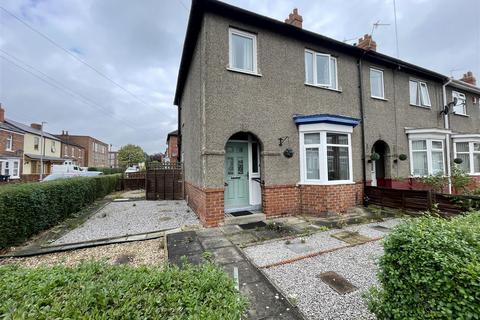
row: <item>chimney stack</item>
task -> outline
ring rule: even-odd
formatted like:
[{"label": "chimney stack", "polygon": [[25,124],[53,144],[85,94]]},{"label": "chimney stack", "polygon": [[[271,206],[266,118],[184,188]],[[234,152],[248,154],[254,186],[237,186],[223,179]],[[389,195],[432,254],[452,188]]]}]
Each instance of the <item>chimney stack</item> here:
[{"label": "chimney stack", "polygon": [[4,122],[5,120],[5,109],[3,109],[1,103],[0,106],[0,122]]},{"label": "chimney stack", "polygon": [[37,123],[31,123],[31,124],[30,126],[35,129],[40,130],[42,130],[42,125]]},{"label": "chimney stack", "polygon": [[463,77],[459,80],[465,82],[474,86],[476,86],[476,79],[471,71],[468,71],[467,73],[463,75]]},{"label": "chimney stack", "polygon": [[285,23],[295,26],[295,27],[302,28],[303,19],[302,16],[298,14],[298,9],[296,8],[294,8],[292,13],[290,13],[288,18],[286,20],[285,18]]},{"label": "chimney stack", "polygon": [[375,41],[373,40],[371,35],[367,34],[366,33],[363,37],[358,40],[358,44],[356,46],[360,48],[368,51],[369,50],[376,51],[377,47],[377,45]]}]

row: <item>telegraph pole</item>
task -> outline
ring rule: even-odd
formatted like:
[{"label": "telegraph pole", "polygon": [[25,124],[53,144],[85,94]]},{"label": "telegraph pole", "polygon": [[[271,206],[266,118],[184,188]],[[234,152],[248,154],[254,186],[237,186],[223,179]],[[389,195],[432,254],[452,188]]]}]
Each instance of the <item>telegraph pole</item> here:
[{"label": "telegraph pole", "polygon": [[40,179],[38,180],[42,181],[43,179],[44,166],[43,161],[45,150],[44,129],[43,131],[43,129],[45,124],[47,124],[47,122],[43,121],[41,123],[41,136],[40,143],[41,147],[40,164]]}]

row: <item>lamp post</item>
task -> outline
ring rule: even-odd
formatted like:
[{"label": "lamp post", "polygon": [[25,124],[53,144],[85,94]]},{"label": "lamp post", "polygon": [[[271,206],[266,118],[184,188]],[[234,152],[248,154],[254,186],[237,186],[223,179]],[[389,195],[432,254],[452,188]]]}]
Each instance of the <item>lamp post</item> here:
[{"label": "lamp post", "polygon": [[45,124],[47,124],[47,122],[43,121],[41,123],[41,136],[40,143],[41,147],[40,162],[40,176],[39,180],[42,181],[43,179],[44,166],[43,161],[45,150],[44,131],[43,129]]}]

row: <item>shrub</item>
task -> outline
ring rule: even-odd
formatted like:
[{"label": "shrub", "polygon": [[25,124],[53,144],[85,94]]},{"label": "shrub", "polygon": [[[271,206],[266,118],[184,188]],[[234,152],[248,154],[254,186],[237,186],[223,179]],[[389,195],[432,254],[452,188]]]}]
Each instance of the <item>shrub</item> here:
[{"label": "shrub", "polygon": [[368,296],[370,310],[375,313],[378,319],[480,319],[480,250],[480,213],[479,212],[449,220],[430,217],[418,218],[397,227],[384,241],[385,254],[379,261],[380,270],[378,275],[381,287],[371,289]]},{"label": "shrub", "polygon": [[96,167],[88,167],[87,171],[99,171],[106,175],[112,174],[123,173],[124,171],[124,169],[120,168],[116,168]]},{"label": "shrub", "polygon": [[28,268],[9,265],[0,268],[0,313],[8,319],[160,319],[219,319],[240,319],[246,307],[246,301],[236,290],[232,279],[218,267],[210,263],[195,267],[188,265],[180,269],[176,267],[149,267],[145,266],[137,268],[126,265],[110,265],[98,262],[85,262],[74,268],[61,265],[53,267]]},{"label": "shrub", "polygon": [[0,188],[0,248],[21,243],[33,235],[60,222],[83,207],[108,194],[115,190],[119,184],[120,175],[105,175],[107,176],[71,178],[40,183],[32,183],[11,185]]}]

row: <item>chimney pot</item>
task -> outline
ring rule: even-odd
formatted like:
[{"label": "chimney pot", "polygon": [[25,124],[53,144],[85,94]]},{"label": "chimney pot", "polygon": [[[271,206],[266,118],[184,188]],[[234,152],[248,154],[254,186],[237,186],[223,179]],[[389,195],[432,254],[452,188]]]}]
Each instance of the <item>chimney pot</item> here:
[{"label": "chimney pot", "polygon": [[2,108],[1,103],[0,106],[0,122],[4,122],[5,120],[5,109]]},{"label": "chimney pot", "polygon": [[476,79],[472,72],[470,71],[468,71],[468,72],[464,74],[462,78],[460,80],[469,84],[476,86]]},{"label": "chimney pot", "polygon": [[368,51],[369,50],[376,51],[377,47],[377,45],[375,41],[373,40],[371,35],[367,34],[366,34],[361,38],[359,38],[358,43],[356,46],[360,48]]},{"label": "chimney pot", "polygon": [[299,28],[302,28],[303,20],[302,16],[298,14],[298,9],[296,8],[294,8],[292,12],[293,13],[290,13],[288,18],[286,20],[285,18],[285,23],[295,26]]}]

